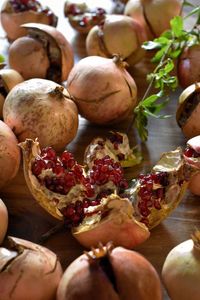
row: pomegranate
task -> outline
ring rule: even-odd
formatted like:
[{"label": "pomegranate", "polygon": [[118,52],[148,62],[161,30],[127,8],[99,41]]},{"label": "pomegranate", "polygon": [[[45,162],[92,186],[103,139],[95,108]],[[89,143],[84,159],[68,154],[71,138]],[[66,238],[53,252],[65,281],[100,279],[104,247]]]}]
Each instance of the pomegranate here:
[{"label": "pomegranate", "polygon": [[106,124],[115,123],[125,119],[133,112],[133,110],[137,103],[137,88],[134,80],[125,69],[125,63],[121,60],[119,56],[116,56],[112,59],[95,56],[90,56],[80,60],[75,66],[74,66],[69,75],[67,83],[67,89],[77,105],[81,115],[91,122],[98,124]]},{"label": "pomegranate", "polygon": [[200,297],[200,289],[199,285],[200,269],[200,231],[196,231],[192,236],[192,238],[181,243],[171,250],[167,256],[164,263],[162,271],[162,275],[163,281],[171,300],[187,300],[191,298],[191,296],[193,300],[198,300]]},{"label": "pomegranate", "polygon": [[146,32],[148,39],[152,39],[154,37],[158,37],[166,30],[170,28],[170,20],[181,13],[182,1],[183,0],[129,0],[126,5],[124,10],[124,14],[130,16],[142,26]]},{"label": "pomegranate", "polygon": [[61,151],[65,148],[66,144],[70,143],[76,135],[78,126],[78,114],[76,106],[74,102],[70,100],[70,97],[67,91],[61,86],[52,81],[43,79],[30,79],[19,84],[12,89],[6,98],[3,109],[3,117],[5,122],[14,132],[20,142],[25,140],[27,138],[34,138],[38,137],[42,147],[49,146],[53,146],[57,151]]},{"label": "pomegranate", "polygon": [[177,109],[176,116],[177,122],[181,129],[182,129],[183,133],[187,138],[191,138],[200,134],[200,122],[199,115],[200,107],[199,103],[200,95],[200,83],[195,83],[184,89],[179,98],[179,103]]},{"label": "pomegranate", "polygon": [[114,160],[120,163],[122,167],[130,167],[140,163],[142,159],[142,157],[139,151],[135,148],[131,149],[129,144],[129,140],[127,135],[123,133],[119,132],[115,132],[111,131],[109,137],[105,138],[99,137],[94,138],[91,142],[87,147],[85,151],[84,157],[84,161],[89,168],[91,168],[93,164],[96,159],[100,159],[107,155],[108,155]]},{"label": "pomegranate", "polygon": [[26,34],[26,30],[19,25],[30,22],[42,23],[56,27],[58,19],[56,15],[47,7],[42,6],[39,1],[35,0],[5,0],[2,6],[0,14],[1,18],[1,22],[2,26],[6,33],[9,41],[13,41],[18,38]]},{"label": "pomegranate", "polygon": [[187,146],[184,152],[184,157],[188,163],[193,165],[197,168],[197,172],[190,180],[188,188],[194,194],[200,196],[200,184],[199,186],[200,178],[200,135],[191,139],[187,142]]},{"label": "pomegranate", "polygon": [[8,226],[8,212],[6,207],[3,201],[0,198],[0,221],[1,219],[0,226],[0,244],[2,243],[6,234]]},{"label": "pomegranate", "polygon": [[[86,48],[88,55],[96,55],[109,58],[113,57],[113,54],[119,54],[130,66],[135,64],[140,61],[143,57],[145,52],[141,46],[143,42],[147,40],[146,34],[142,26],[135,21],[130,17],[122,15],[107,15],[105,19],[101,24],[97,25],[91,29],[87,37],[86,42]],[[114,33],[117,32],[117,34]]]},{"label": "pomegranate", "polygon": [[12,69],[1,69],[0,72],[0,118],[1,118],[4,116],[2,115],[3,111],[3,105],[6,97],[9,92],[14,86],[23,81],[23,79],[21,75],[16,71]]},{"label": "pomegranate", "polygon": [[121,299],[128,300],[132,299],[143,300],[147,300],[151,299],[158,300],[162,299],[161,283],[157,272],[147,259],[137,252],[128,250],[122,247],[117,247],[113,249],[108,245],[104,247],[100,245],[100,247],[82,255],[72,262],[64,273],[59,285],[57,292],[57,300],[67,300],[86,299],[107,300],[105,299],[117,300]]},{"label": "pomegranate", "polygon": [[200,65],[199,61],[200,51],[200,44],[193,46],[185,49],[181,55],[178,60],[178,65],[177,74],[180,85],[184,88],[185,88],[191,85],[196,82],[200,82]]},{"label": "pomegranate", "polygon": [[8,57],[9,61],[9,65],[16,70],[22,75],[24,79],[37,78],[44,78],[60,83],[67,79],[69,73],[73,66],[74,62],[74,55],[71,46],[62,33],[57,30],[57,29],[47,25],[34,23],[29,23],[22,26],[26,31],[26,36],[19,38],[13,42],[9,49]]},{"label": "pomegranate", "polygon": [[64,9],[64,16],[68,18],[69,22],[74,29],[81,33],[83,33],[87,34],[93,26],[94,26],[101,23],[105,18],[106,11],[103,8],[99,7],[90,8],[86,3],[87,2],[81,1],[83,2],[70,0],[65,2]]},{"label": "pomegranate", "polygon": [[27,184],[31,192],[40,205],[42,205],[50,214],[59,219],[64,219],[76,239],[85,247],[97,246],[99,241],[106,243],[110,240],[113,240],[114,245],[120,245],[130,249],[147,239],[149,236],[149,230],[156,226],[172,212],[177,206],[181,200],[186,189],[190,178],[196,170],[192,165],[187,163],[183,156],[181,148],[163,154],[161,158],[149,174],[141,174],[132,183],[129,188],[120,164],[108,155],[101,158],[97,158],[89,165],[85,168],[77,164],[70,152],[64,151],[61,156],[57,156],[52,148],[40,149],[38,142],[29,139],[20,144],[23,151],[24,163],[24,172]]},{"label": "pomegranate", "polygon": [[4,170],[0,174],[0,188],[2,187],[15,177],[18,171],[20,163],[20,150],[18,146],[18,142],[13,132],[12,131],[4,122],[0,121],[0,170]]},{"label": "pomegranate", "polygon": [[47,300],[51,300],[55,299],[56,291],[60,280],[62,276],[62,269],[59,261],[56,255],[48,249],[28,241],[13,237],[8,237],[0,248],[0,294],[1,299],[7,300],[11,299],[16,300],[28,300],[26,299],[34,300],[38,299]]},{"label": "pomegranate", "polygon": [[134,211],[130,201],[122,194],[128,185],[123,175],[123,170],[120,165],[108,156],[96,160],[93,166],[86,175],[84,168],[76,162],[71,153],[65,151],[59,156],[55,156],[55,151],[50,147],[40,150],[38,142],[31,140],[27,140],[19,145],[23,149],[24,165],[24,171],[27,184],[31,192],[40,205],[44,207],[47,211],[55,217],[61,219],[63,218],[77,240],[86,247],[96,246],[100,240],[105,243],[112,239],[115,245],[122,245],[125,247],[132,248],[137,244],[141,243],[149,237],[149,232],[145,225],[136,221],[132,216]]}]

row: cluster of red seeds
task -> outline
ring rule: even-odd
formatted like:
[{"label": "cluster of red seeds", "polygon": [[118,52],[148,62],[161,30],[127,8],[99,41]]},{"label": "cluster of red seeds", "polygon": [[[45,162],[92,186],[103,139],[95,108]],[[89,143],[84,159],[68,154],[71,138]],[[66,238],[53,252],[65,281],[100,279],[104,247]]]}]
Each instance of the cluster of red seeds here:
[{"label": "cluster of red seeds", "polygon": [[[155,173],[152,173],[144,175],[143,174],[139,176],[140,190],[139,188],[138,195],[139,197],[138,208],[142,218],[140,221],[146,223],[144,224],[148,225],[148,221],[147,217],[149,216],[151,212],[151,208],[155,208],[158,210],[160,210],[162,206],[162,201],[164,200],[165,192],[165,187],[169,184],[168,177],[168,173],[166,172],[159,172]],[[162,186],[161,187],[154,189],[153,188],[154,184],[158,184]]]},{"label": "cluster of red seeds", "polygon": [[[97,196],[95,190],[95,185],[101,186],[111,181],[122,191],[129,186],[124,178],[123,170],[119,163],[114,162],[109,156],[106,156],[102,159],[95,160],[92,170],[90,172],[88,177],[84,176],[82,167],[76,162],[72,154],[68,151],[64,151],[61,156],[57,156],[56,152],[50,147],[42,149],[40,156],[36,157],[32,165],[32,172],[38,179],[44,185],[51,191],[65,195],[68,193],[71,188],[77,184],[83,184],[85,187],[85,199],[82,201],[79,200],[74,203],[71,203],[61,210],[61,211],[65,218],[68,226],[76,226],[81,223],[84,217],[84,208],[98,205],[103,197],[112,193],[114,191],[105,187]],[[53,174],[41,176],[42,172],[51,169]]]},{"label": "cluster of red seeds", "polygon": [[[114,149],[117,150],[119,149],[119,145],[123,143],[123,136],[116,132],[113,132],[109,138],[109,139],[113,145]],[[120,161],[125,159],[125,155],[123,153],[119,153],[117,156],[119,160]]]},{"label": "cluster of red seeds", "polygon": [[200,153],[197,153],[194,149],[189,146],[187,146],[184,152],[184,155],[188,157],[198,158],[200,155]]},{"label": "cluster of red seeds", "polygon": [[[76,4],[72,4],[68,6],[66,11],[65,14],[66,16],[71,15],[75,16],[79,15],[79,16],[83,15],[80,21],[79,22],[79,26],[84,27],[88,26],[89,25],[95,25],[99,24],[102,20],[104,20],[106,12],[105,11],[103,8],[96,8],[92,10],[85,12],[83,12]],[[89,13],[88,17],[84,15],[84,13]]]}]

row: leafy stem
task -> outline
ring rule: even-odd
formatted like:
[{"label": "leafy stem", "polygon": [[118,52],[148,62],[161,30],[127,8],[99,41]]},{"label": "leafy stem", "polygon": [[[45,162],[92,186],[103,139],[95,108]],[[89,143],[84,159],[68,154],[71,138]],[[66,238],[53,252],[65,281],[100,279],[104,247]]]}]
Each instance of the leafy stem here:
[{"label": "leafy stem", "polygon": [[[157,63],[157,65],[153,71],[153,72],[147,75],[147,80],[149,83],[144,95],[134,110],[134,116],[129,126],[127,132],[131,129],[134,124],[137,129],[142,141],[146,141],[148,137],[148,132],[147,128],[149,116],[156,118],[168,118],[168,115],[160,115],[159,113],[167,104],[169,102],[168,91],[177,89],[178,83],[177,77],[171,74],[174,68],[174,59],[179,57],[185,47],[190,47],[200,43],[200,34],[198,26],[200,22],[200,7],[195,7],[186,17],[177,16],[172,19],[170,23],[171,29],[165,32],[159,37],[151,41],[145,42],[142,47],[146,50],[157,50],[151,62]],[[184,30],[184,20],[193,15],[196,14],[197,18],[195,23],[190,31]],[[151,94],[152,87],[153,88],[157,89],[157,93]],[[188,1],[184,1],[183,5],[192,6]]]}]

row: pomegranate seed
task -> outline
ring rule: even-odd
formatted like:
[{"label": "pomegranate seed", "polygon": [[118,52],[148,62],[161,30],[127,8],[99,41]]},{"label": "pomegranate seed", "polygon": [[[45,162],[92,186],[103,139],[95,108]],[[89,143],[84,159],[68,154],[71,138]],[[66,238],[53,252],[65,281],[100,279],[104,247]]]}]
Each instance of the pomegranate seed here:
[{"label": "pomegranate seed", "polygon": [[153,204],[156,209],[159,210],[161,209],[161,204],[159,199],[155,199]]},{"label": "pomegranate seed", "polygon": [[54,173],[59,176],[64,174],[65,170],[60,163],[57,162],[54,167],[53,170]]},{"label": "pomegranate seed", "polygon": [[57,157],[55,150],[51,147],[45,147],[47,148],[43,148],[41,151],[41,152],[40,156],[45,159],[55,161]]},{"label": "pomegranate seed", "polygon": [[84,199],[83,202],[83,208],[88,208],[90,205],[90,201],[88,199]]},{"label": "pomegranate seed", "polygon": [[184,152],[184,155],[188,157],[191,157],[196,158],[200,156],[200,154],[195,151],[194,149],[189,146],[187,146]]},{"label": "pomegranate seed", "polygon": [[32,165],[32,172],[35,176],[39,176],[41,174],[42,170],[46,169],[46,165],[45,161],[41,158],[38,157],[38,159],[37,157]]},{"label": "pomegranate seed", "polygon": [[119,160],[120,161],[125,159],[125,155],[122,153],[118,154],[117,156]]},{"label": "pomegranate seed", "polygon": [[46,169],[53,169],[55,166],[55,162],[54,162],[50,160],[45,160],[46,165]]},{"label": "pomegranate seed", "polygon": [[64,151],[61,156],[61,160],[64,166],[65,167],[70,169],[74,166],[76,162],[72,154],[73,153],[67,152],[69,151]]}]

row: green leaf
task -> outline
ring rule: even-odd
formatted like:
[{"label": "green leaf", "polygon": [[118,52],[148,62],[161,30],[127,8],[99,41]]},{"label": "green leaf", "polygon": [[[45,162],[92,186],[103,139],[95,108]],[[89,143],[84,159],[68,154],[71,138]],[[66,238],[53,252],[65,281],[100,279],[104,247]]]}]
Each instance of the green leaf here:
[{"label": "green leaf", "polygon": [[4,62],[5,61],[3,55],[0,54],[0,63]]},{"label": "green leaf", "polygon": [[152,62],[155,63],[159,62],[166,51],[168,47],[169,46],[165,46],[163,47],[158,51],[157,52],[153,58],[152,57]]},{"label": "green leaf", "polygon": [[157,43],[153,41],[146,41],[148,42],[144,42],[142,46],[142,48],[146,50],[150,50],[157,49],[161,47],[160,43]]},{"label": "green leaf", "polygon": [[168,59],[166,64],[164,68],[164,72],[166,73],[170,73],[174,68],[174,64],[172,60],[173,59]]},{"label": "green leaf", "polygon": [[173,51],[169,54],[170,58],[174,59],[178,57],[179,57],[179,56],[182,52],[182,50],[180,49],[176,49],[178,50]]},{"label": "green leaf", "polygon": [[195,7],[189,14],[187,14],[184,18],[184,20],[191,16],[195,14],[199,14],[200,10],[200,6]]},{"label": "green leaf", "polygon": [[173,18],[170,22],[171,28],[173,33],[175,37],[180,37],[182,35],[183,27],[183,20],[181,16],[177,16]]},{"label": "green leaf", "polygon": [[142,102],[142,106],[145,107],[151,106],[153,102],[154,103],[160,96],[156,94],[154,94],[148,97],[144,100]]}]

